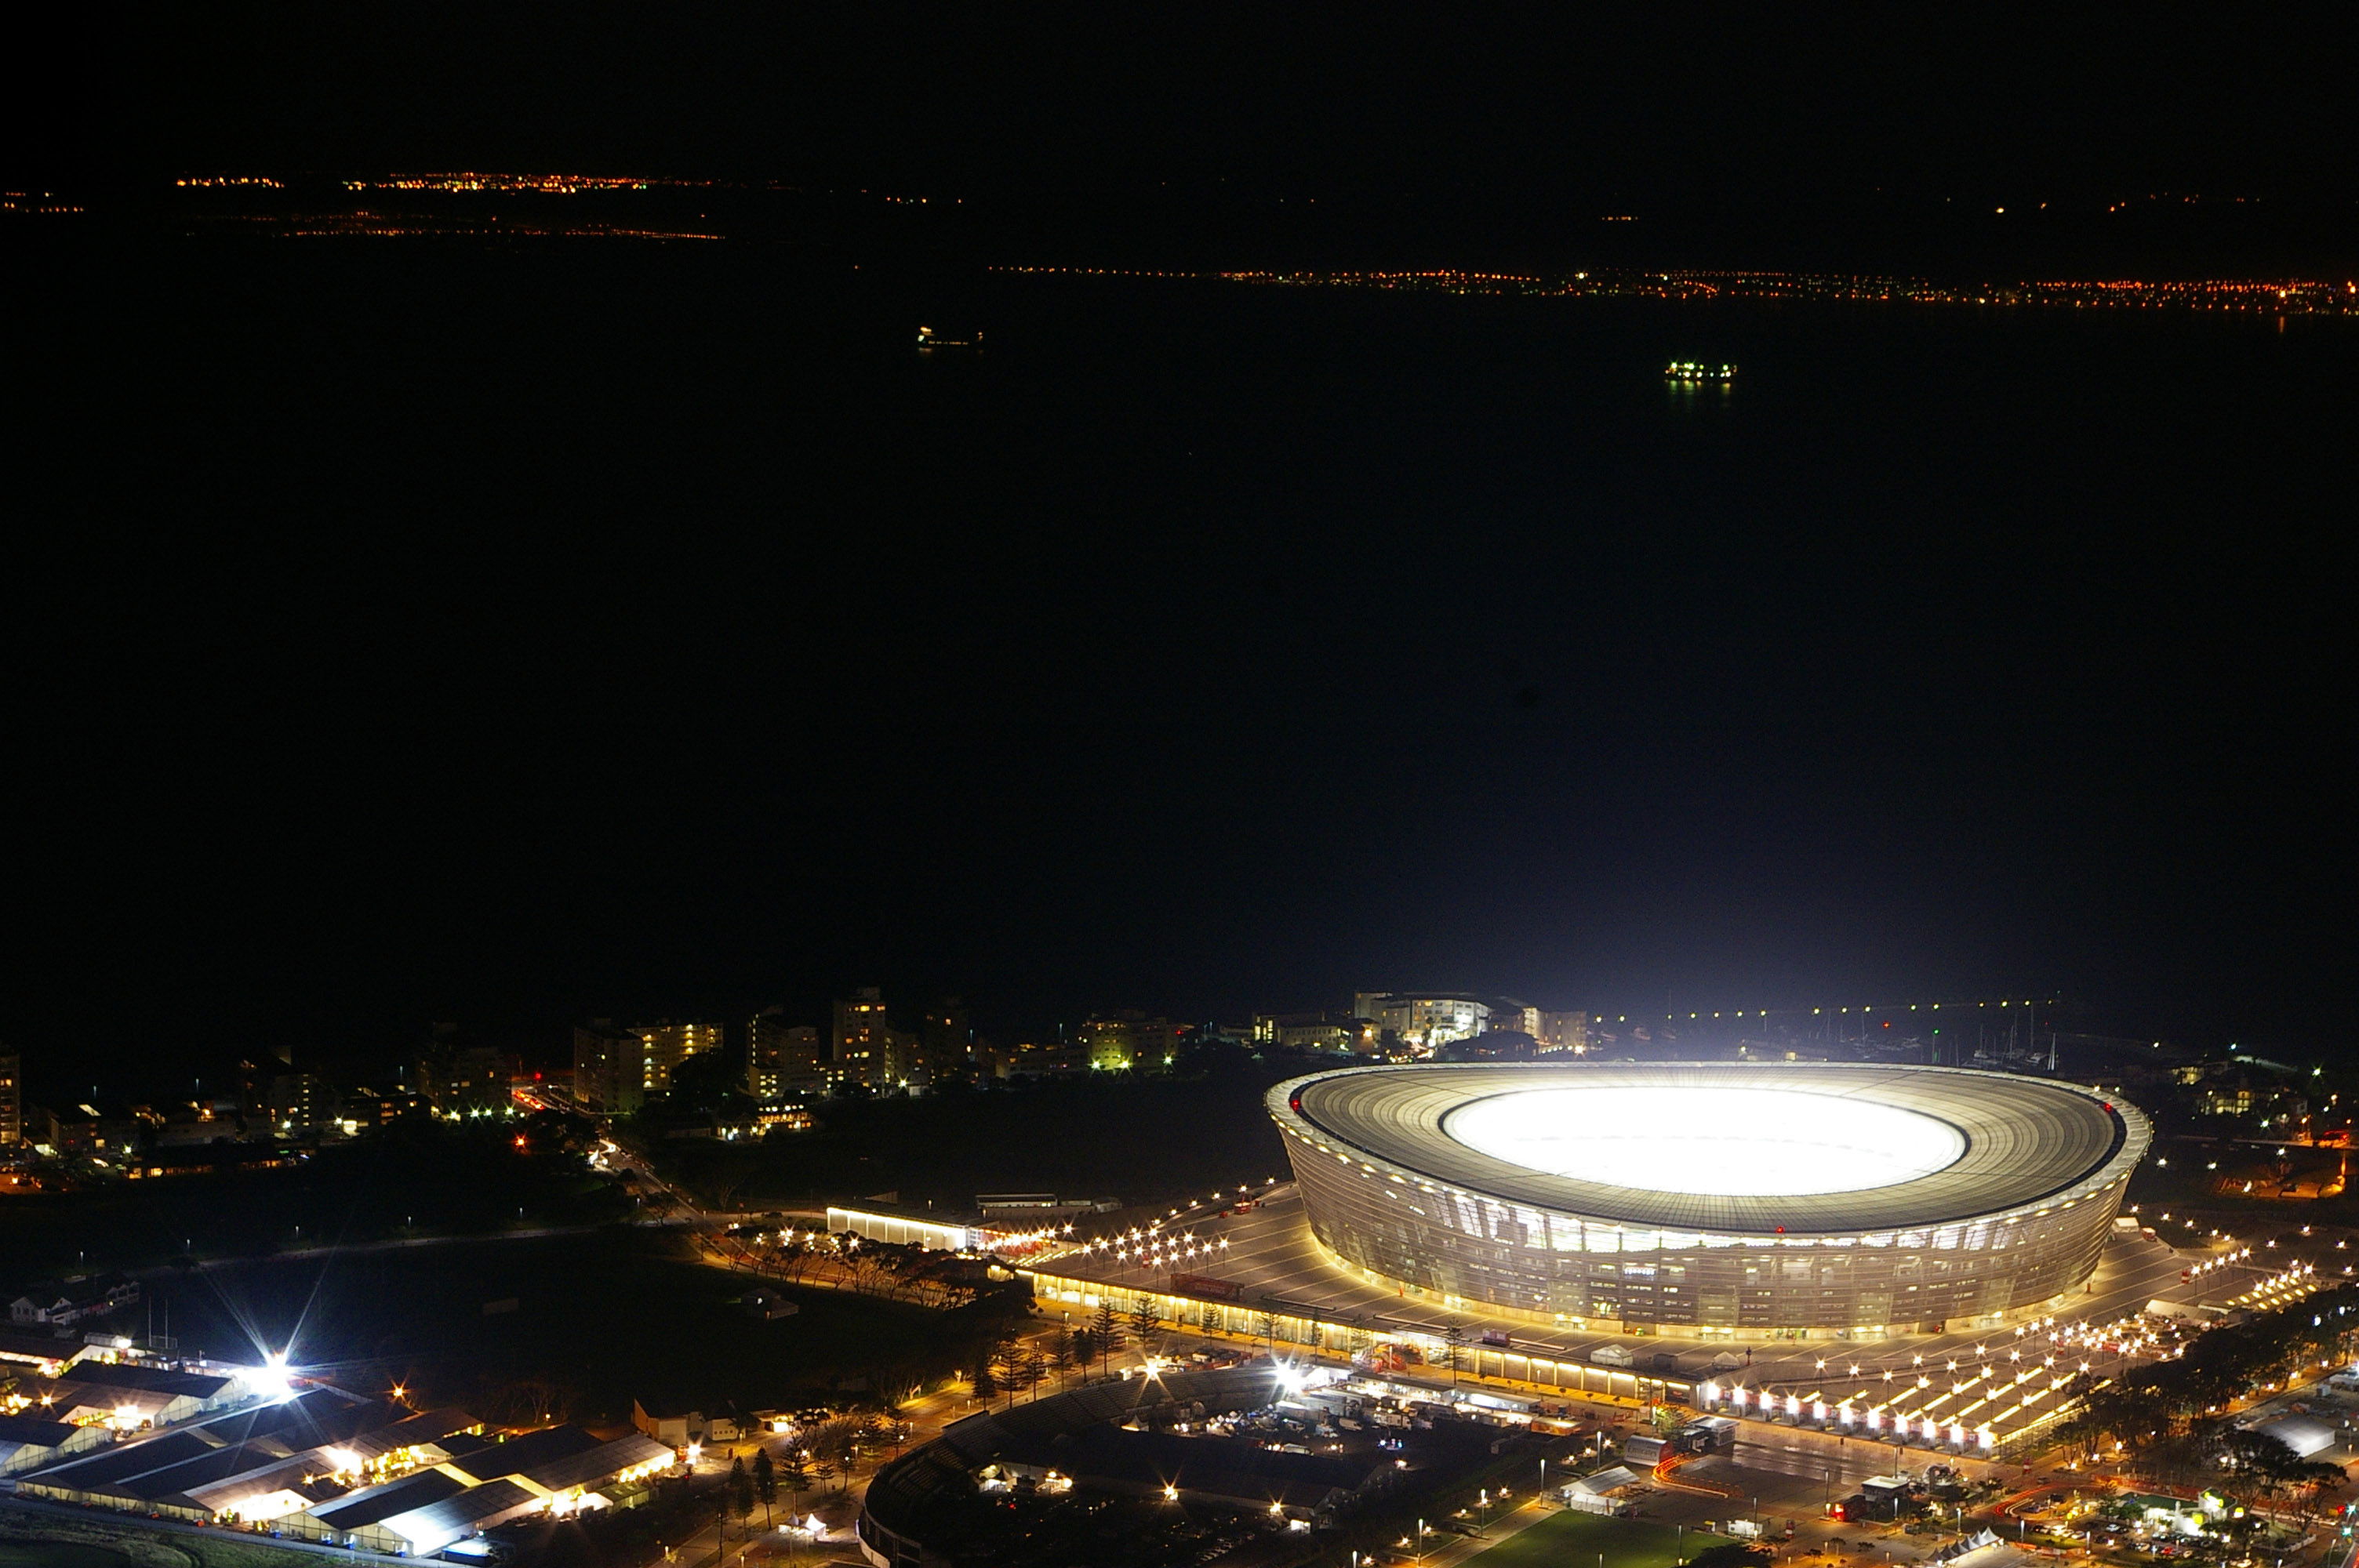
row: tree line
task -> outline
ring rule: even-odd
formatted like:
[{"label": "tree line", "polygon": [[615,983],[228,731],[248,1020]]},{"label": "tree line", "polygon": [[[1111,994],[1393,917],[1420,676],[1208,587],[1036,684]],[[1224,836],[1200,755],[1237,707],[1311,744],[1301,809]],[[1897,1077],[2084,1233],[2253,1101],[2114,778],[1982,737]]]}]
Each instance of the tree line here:
[{"label": "tree line", "polygon": [[2359,1333],[2359,1284],[2346,1284],[2199,1335],[2174,1356],[2106,1380],[2083,1373],[2067,1391],[2069,1414],[2056,1434],[2093,1458],[2110,1459],[2133,1473],[2162,1483],[2211,1490],[2248,1510],[2287,1504],[2307,1512],[2344,1478],[2338,1466],[2308,1463],[2275,1436],[2236,1427],[2232,1407],[2249,1395],[2274,1391],[2347,1360]]}]

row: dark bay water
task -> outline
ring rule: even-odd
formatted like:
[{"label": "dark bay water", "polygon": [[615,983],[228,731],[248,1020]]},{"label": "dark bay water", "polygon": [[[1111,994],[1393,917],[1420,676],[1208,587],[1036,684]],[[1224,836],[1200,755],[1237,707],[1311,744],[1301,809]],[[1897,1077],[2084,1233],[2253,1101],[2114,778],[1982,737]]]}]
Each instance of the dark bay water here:
[{"label": "dark bay water", "polygon": [[[1586,303],[804,267],[781,250],[438,250],[354,244],[187,251],[126,279],[56,279],[57,310],[18,325],[20,432],[55,500],[20,574],[33,740],[71,740],[49,804],[105,802],[114,830],[31,869],[55,900],[27,971],[120,946],[170,952],[109,1003],[148,1027],[196,1008],[224,1044],[246,1017],[299,1037],[429,1006],[524,1020],[788,989],[821,999],[855,969],[977,995],[1034,1023],[1135,1000],[1194,1014],[1340,995],[1376,970],[1609,1001],[2050,987],[2223,1026],[2300,1032],[2334,1013],[2305,979],[2334,966],[2316,914],[2348,885],[2348,839],[2324,807],[2347,730],[2353,336],[2334,322],[1955,309]],[[1667,389],[1669,358],[1738,362],[1728,395]],[[917,354],[919,324],[985,332],[982,353]],[[234,893],[187,945],[176,897]]]}]

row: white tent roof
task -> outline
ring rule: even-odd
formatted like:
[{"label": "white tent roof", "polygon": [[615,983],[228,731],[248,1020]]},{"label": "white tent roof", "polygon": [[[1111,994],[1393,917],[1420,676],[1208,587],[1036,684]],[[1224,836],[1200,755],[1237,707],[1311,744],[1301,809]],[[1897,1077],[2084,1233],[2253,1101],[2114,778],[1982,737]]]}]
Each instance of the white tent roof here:
[{"label": "white tent roof", "polygon": [[2034,1561],[2033,1554],[1999,1541],[1993,1541],[1988,1544],[1977,1546],[1948,1561],[1947,1568],[2018,1568]]},{"label": "white tent roof", "polygon": [[2289,1415],[2257,1427],[2259,1433],[2277,1438],[2300,1457],[2307,1458],[2333,1445],[2336,1440],[2334,1430],[2323,1422],[2306,1416]]},{"label": "white tent roof", "polygon": [[1618,1465],[1578,1479],[1571,1484],[1598,1496],[1619,1487],[1635,1484],[1640,1479],[1636,1474],[1625,1466]]}]

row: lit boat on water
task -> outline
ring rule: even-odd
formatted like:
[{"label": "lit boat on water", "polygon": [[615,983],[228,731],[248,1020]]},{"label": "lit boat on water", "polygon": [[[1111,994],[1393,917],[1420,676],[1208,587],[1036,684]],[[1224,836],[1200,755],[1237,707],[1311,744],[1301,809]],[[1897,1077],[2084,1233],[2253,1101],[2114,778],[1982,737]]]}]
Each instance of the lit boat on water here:
[{"label": "lit boat on water", "polygon": [[1668,380],[1682,383],[1731,382],[1738,370],[1734,364],[1674,361],[1669,362],[1665,373]]},{"label": "lit boat on water", "polygon": [[921,326],[917,330],[917,347],[922,351],[937,349],[979,347],[984,334],[978,330],[967,337],[953,337],[938,333],[930,327]]}]

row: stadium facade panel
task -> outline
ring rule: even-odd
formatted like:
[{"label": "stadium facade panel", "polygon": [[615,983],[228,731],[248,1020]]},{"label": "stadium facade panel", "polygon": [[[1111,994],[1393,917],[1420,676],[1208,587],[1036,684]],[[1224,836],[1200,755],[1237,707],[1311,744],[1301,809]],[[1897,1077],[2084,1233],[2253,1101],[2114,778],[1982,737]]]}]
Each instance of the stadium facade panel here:
[{"label": "stadium facade panel", "polygon": [[1430,1065],[1352,1068],[1294,1079],[1271,1090],[1266,1106],[1282,1132],[1314,1234],[1343,1261],[1422,1293],[1555,1319],[1641,1326],[1875,1333],[2003,1318],[2080,1287],[2095,1268],[2126,1185],[2152,1138],[2145,1116],[2122,1100],[2070,1084],[1957,1068],[1823,1064],[1582,1064]]}]

